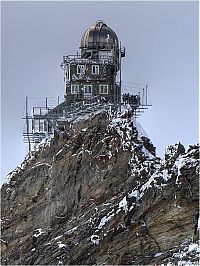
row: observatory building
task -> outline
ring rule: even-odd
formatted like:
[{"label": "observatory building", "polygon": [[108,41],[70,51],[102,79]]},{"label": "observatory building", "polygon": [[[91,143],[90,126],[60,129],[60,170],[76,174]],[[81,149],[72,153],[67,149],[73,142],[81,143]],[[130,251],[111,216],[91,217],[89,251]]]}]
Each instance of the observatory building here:
[{"label": "observatory building", "polygon": [[103,21],[99,20],[87,29],[83,34],[80,42],[79,53],[72,55],[63,56],[63,61],[60,65],[64,72],[64,81],[65,91],[63,100],[60,104],[60,97],[52,107],[50,99],[46,98],[43,104],[38,103],[32,104],[31,99],[26,96],[26,113],[24,118],[26,122],[25,129],[23,134],[24,138],[24,142],[29,144],[29,151],[33,148],[45,138],[66,129],[65,125],[69,122],[71,124],[81,117],[110,109],[121,111],[121,105],[129,105],[129,110],[132,109],[132,114],[136,117],[146,109],[149,105],[147,97],[147,84],[137,88],[133,85],[128,89],[121,80],[122,74],[121,69],[122,58],[125,58],[125,48],[121,44],[115,32],[109,27]]},{"label": "observatory building", "polygon": [[[80,48],[80,54],[64,56],[63,61],[61,65],[64,70],[65,90],[65,97],[68,104],[97,96],[102,96],[106,99],[111,102],[119,103],[120,101],[121,90],[120,83],[121,58],[125,56],[125,48],[122,48],[115,32],[102,21],[98,21],[85,31],[81,39]],[[117,74],[119,75],[118,82],[117,81]]]}]

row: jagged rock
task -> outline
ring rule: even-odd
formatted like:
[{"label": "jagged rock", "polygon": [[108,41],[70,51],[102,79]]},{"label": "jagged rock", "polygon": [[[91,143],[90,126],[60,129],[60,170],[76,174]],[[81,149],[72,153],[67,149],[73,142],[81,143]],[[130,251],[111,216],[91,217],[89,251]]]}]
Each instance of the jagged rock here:
[{"label": "jagged rock", "polygon": [[23,164],[9,175],[10,181],[2,186],[2,265],[90,265],[101,264],[120,265],[175,264],[185,261],[197,266],[198,212],[198,201],[199,145],[192,145],[186,150],[180,143],[167,147],[164,159],[156,157],[155,148],[148,138],[138,133],[138,129],[129,112],[116,116],[108,112],[103,112],[86,119],[65,127],[67,131],[62,132],[49,141],[38,147],[36,151],[28,154]]}]

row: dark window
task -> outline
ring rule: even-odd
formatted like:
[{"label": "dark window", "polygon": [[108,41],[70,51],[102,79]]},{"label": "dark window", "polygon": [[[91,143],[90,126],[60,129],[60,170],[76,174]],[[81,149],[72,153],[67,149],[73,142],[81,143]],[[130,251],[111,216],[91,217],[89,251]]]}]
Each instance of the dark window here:
[{"label": "dark window", "polygon": [[92,74],[99,74],[99,65],[92,65]]},{"label": "dark window", "polygon": [[105,85],[99,85],[99,93],[102,94],[108,94],[108,85],[104,84]]},{"label": "dark window", "polygon": [[77,65],[77,74],[85,74],[85,65]]},{"label": "dark window", "polygon": [[92,93],[92,85],[84,85],[84,93]]},{"label": "dark window", "polygon": [[71,94],[77,94],[79,91],[79,85],[77,84],[72,84],[71,87]]}]

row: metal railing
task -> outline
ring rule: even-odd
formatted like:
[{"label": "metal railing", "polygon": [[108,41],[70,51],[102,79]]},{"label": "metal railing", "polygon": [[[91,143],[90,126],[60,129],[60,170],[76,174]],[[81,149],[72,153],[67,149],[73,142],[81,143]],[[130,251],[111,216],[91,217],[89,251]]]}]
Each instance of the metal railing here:
[{"label": "metal railing", "polygon": [[108,64],[113,64],[117,63],[115,58],[112,56],[108,56],[102,55],[104,56],[99,56],[99,58],[81,58],[80,55],[69,55],[67,56],[63,56],[63,63],[62,61],[61,66],[71,63],[86,64],[86,63],[103,64],[107,63]]},{"label": "metal railing", "polygon": [[[147,94],[147,85],[146,89],[142,88],[138,88],[138,90],[127,93],[127,92],[123,90],[124,94],[122,92],[121,101],[114,101],[105,97],[101,95],[97,95],[87,99],[83,99],[78,102],[72,102],[69,104],[65,101],[58,105],[50,109],[46,104],[46,107],[33,107],[31,115],[27,114],[26,118],[27,126],[26,130],[23,134],[25,144],[26,143],[33,143],[37,144],[48,135],[48,136],[52,135],[54,131],[60,131],[58,127],[59,121],[74,122],[77,118],[82,117],[86,114],[94,113],[100,110],[107,110],[111,108],[115,110],[121,111],[121,105],[130,105],[134,117],[140,116],[151,104],[148,103]],[[47,131],[36,132],[34,129],[34,125],[33,120],[46,120],[48,125],[49,125]]]}]

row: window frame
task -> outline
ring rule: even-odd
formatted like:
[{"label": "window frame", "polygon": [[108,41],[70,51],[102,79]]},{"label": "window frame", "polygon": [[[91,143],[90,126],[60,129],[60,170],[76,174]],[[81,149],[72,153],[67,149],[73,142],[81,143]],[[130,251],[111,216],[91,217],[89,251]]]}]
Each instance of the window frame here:
[{"label": "window frame", "polygon": [[[80,74],[85,74],[85,65],[80,64],[78,65],[77,66],[77,74],[82,75]],[[79,69],[80,71],[81,72],[78,71]]]},{"label": "window frame", "polygon": [[[79,92],[79,84],[71,84],[71,94],[78,94]],[[77,88],[76,92],[75,93],[72,89],[72,87],[76,86]]]},{"label": "window frame", "polygon": [[[92,84],[84,84],[83,88],[84,90],[84,94],[88,94],[86,93],[91,94],[92,94],[93,90],[93,88]],[[90,85],[91,91],[92,92],[86,92],[85,89],[87,87],[89,87]]]},{"label": "window frame", "polygon": [[[107,84],[99,84],[99,94],[108,94],[109,92],[109,85]],[[103,86],[103,91],[102,93],[101,86]],[[104,92],[104,91],[106,87],[106,92]]]},{"label": "window frame", "polygon": [[[92,75],[99,75],[99,69],[100,69],[99,65],[92,65],[92,72],[91,70]],[[94,73],[93,71],[93,66],[95,69]]]}]

